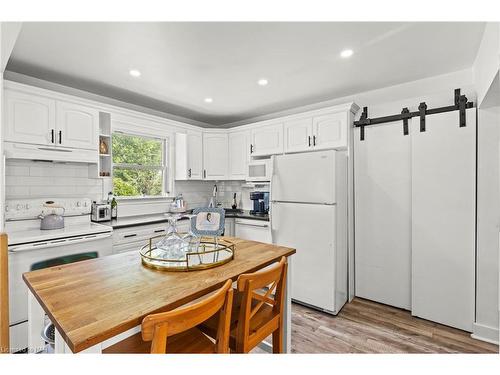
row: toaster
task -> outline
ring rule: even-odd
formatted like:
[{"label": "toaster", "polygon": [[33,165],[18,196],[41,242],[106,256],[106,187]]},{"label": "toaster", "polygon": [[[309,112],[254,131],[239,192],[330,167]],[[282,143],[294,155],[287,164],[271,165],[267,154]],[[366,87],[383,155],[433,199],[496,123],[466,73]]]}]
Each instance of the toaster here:
[{"label": "toaster", "polygon": [[110,204],[106,203],[99,203],[94,202],[92,203],[91,216],[91,220],[94,222],[110,221],[111,219],[111,208]]}]

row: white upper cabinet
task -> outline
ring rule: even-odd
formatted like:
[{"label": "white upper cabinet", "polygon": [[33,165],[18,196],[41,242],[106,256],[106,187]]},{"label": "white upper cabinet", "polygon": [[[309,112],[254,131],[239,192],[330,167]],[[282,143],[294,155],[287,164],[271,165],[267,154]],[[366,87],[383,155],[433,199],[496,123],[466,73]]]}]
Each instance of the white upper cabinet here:
[{"label": "white upper cabinet", "polygon": [[23,143],[93,150],[97,150],[98,143],[99,113],[96,109],[82,105],[56,100],[41,96],[17,91],[5,90],[6,121],[5,140],[16,143]]},{"label": "white upper cabinet", "polygon": [[340,112],[336,113],[332,113],[319,116],[313,118],[313,140],[312,144],[314,149],[321,149],[342,148],[347,147],[348,116],[348,112]]},{"label": "white upper cabinet", "polygon": [[312,118],[304,118],[300,119],[292,120],[284,122],[284,138],[285,140],[284,145],[285,149],[285,153],[290,152],[295,152],[306,151],[310,149],[312,145],[313,137],[313,131]]},{"label": "white upper cabinet", "polygon": [[228,177],[228,136],[227,132],[219,132],[215,133],[203,133],[203,164],[204,168],[203,173],[203,178],[207,180],[226,180]]},{"label": "white upper cabinet", "polygon": [[251,132],[251,143],[252,151],[251,156],[266,156],[276,154],[302,152],[315,150],[336,149],[346,149],[348,145],[348,134],[354,114],[359,108],[353,103],[344,104],[344,105],[306,112],[295,115],[288,116],[281,119],[282,123],[278,123],[278,118],[274,124],[264,125],[255,124]]},{"label": "white upper cabinet", "polygon": [[276,124],[272,124],[260,126],[251,130],[251,156],[264,156],[283,153],[283,123],[278,123]]},{"label": "white upper cabinet", "polygon": [[56,113],[57,145],[74,148],[88,149],[97,150],[98,140],[99,118],[99,112],[95,109],[81,105],[65,102],[58,101],[56,105]]},{"label": "white upper cabinet", "polygon": [[203,167],[203,137],[202,132],[192,131],[187,133],[188,167],[189,179],[202,179]]},{"label": "white upper cabinet", "polygon": [[54,145],[56,141],[55,116],[55,111],[56,104],[55,100],[14,91],[9,90],[5,90],[5,115],[6,123],[4,136],[6,141],[15,142],[45,145]]},{"label": "white upper cabinet", "polygon": [[229,174],[228,179],[233,180],[246,180],[247,168],[250,157],[250,131],[238,131],[240,132],[229,133],[228,140],[228,146],[229,150],[228,161]]},{"label": "white upper cabinet", "polygon": [[175,180],[201,180],[203,172],[203,136],[201,131],[192,131],[190,130],[186,133],[176,133],[175,138]]}]

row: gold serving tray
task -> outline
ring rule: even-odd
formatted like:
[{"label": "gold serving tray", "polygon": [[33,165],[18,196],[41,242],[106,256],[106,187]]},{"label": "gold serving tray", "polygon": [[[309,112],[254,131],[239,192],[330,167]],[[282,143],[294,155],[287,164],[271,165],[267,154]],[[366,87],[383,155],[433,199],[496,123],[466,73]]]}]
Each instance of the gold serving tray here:
[{"label": "gold serving tray", "polygon": [[184,272],[208,269],[220,266],[234,260],[234,255],[235,245],[226,239],[218,238],[216,242],[214,238],[202,237],[197,252],[186,253],[185,259],[167,259],[158,256],[159,251],[153,243],[153,240],[163,236],[157,236],[149,239],[148,243],[140,249],[140,253],[143,265],[150,268],[163,271]]}]

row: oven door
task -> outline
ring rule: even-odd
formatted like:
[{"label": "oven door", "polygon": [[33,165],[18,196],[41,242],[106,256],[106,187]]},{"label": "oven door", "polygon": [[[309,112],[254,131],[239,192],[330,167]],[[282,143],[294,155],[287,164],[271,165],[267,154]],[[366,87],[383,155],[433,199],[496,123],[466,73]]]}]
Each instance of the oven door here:
[{"label": "oven door", "polygon": [[77,261],[110,255],[112,251],[112,232],[42,242],[9,246],[9,284],[10,306],[10,347],[21,350],[28,346],[28,308],[27,304],[28,298],[28,289],[22,278],[22,274],[29,271]]},{"label": "oven door", "polygon": [[265,182],[270,181],[271,177],[271,164],[270,160],[258,160],[256,161],[249,162],[247,169],[247,173],[246,180],[252,182]]}]

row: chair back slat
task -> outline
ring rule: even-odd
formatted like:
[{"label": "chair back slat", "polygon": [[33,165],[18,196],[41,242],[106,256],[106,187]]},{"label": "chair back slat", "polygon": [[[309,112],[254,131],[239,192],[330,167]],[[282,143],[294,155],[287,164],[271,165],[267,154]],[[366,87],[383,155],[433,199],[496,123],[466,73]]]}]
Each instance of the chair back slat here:
[{"label": "chair back slat", "polygon": [[269,304],[273,306],[275,305],[275,301],[269,297],[274,291],[278,283],[278,280],[277,280],[269,287],[264,295],[260,295],[259,293],[253,292],[252,295],[252,299],[255,299],[259,301],[257,305],[252,309],[251,310],[250,315],[250,319],[257,313],[264,304],[265,303]]},{"label": "chair back slat", "polygon": [[[249,274],[240,275],[238,279],[238,291],[243,293],[238,321],[236,344],[238,352],[249,352],[260,336],[266,337],[269,333],[261,332],[258,330],[254,332],[250,332],[252,320],[259,311],[266,305],[272,306],[272,316],[269,316],[270,321],[265,323],[261,326],[261,330],[274,329],[275,324],[281,324],[280,321],[283,315],[284,299],[284,295],[286,284],[286,278],[287,262],[285,257],[282,257],[280,261],[274,265],[264,270]],[[262,294],[255,292],[267,287],[267,291]],[[254,300],[258,301],[255,305]],[[274,296],[271,295],[274,291]]]},{"label": "chair back slat", "polygon": [[167,312],[149,315],[144,318],[142,324],[142,338],[146,341],[153,341],[152,346],[152,352],[157,353],[165,353],[168,337],[188,330],[200,324],[219,312],[219,323],[216,342],[217,352],[228,352],[230,317],[233,293],[231,280],[228,280],[218,291],[213,294],[194,304]]},{"label": "chair back slat", "polygon": [[0,354],[5,353],[9,353],[10,344],[9,343],[9,297],[8,274],[8,239],[6,233],[1,233],[0,236]]}]

